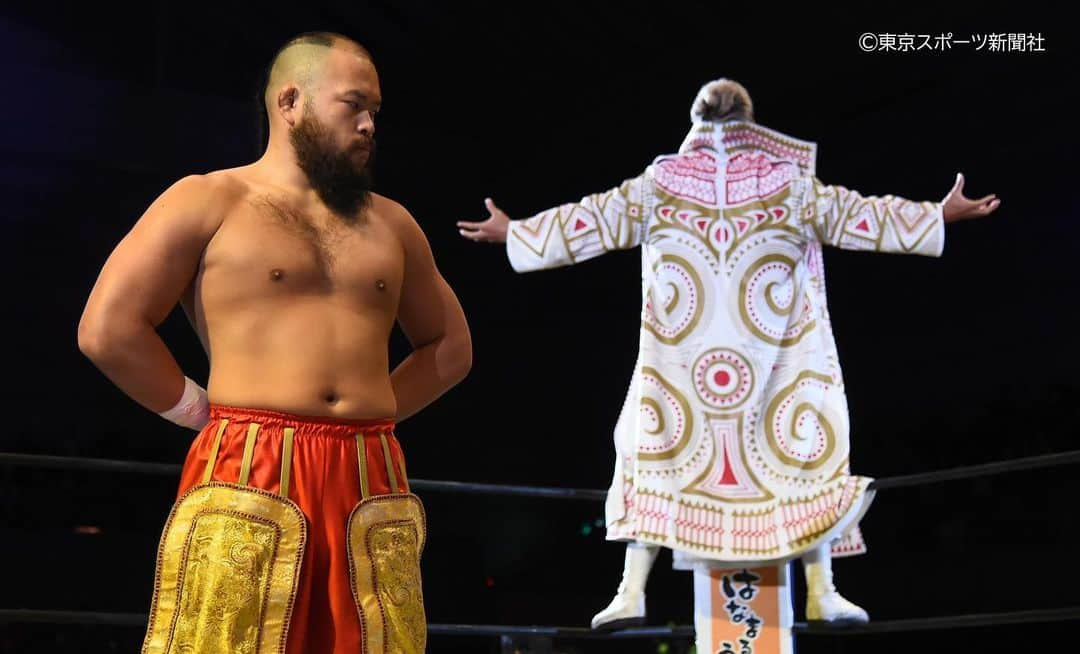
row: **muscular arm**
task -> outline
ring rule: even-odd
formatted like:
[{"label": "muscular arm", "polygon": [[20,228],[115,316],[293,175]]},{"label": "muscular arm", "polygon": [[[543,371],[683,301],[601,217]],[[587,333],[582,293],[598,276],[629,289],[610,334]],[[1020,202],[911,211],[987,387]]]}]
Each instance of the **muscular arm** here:
[{"label": "muscular arm", "polygon": [[141,405],[155,412],[165,411],[177,403],[184,388],[184,374],[156,330],[179,301],[195,275],[204,249],[220,223],[222,192],[217,184],[199,176],[190,176],[177,182],[156,199],[108,258],[91,293],[78,326],[78,343],[81,351],[119,388]]},{"label": "muscular arm", "polygon": [[405,273],[397,320],[415,350],[392,371],[391,380],[397,403],[397,420],[401,421],[421,410],[463,379],[471,368],[472,358],[471,338],[463,311],[455,294],[438,271],[427,239],[412,217],[403,209],[399,209],[399,227],[405,250]]}]

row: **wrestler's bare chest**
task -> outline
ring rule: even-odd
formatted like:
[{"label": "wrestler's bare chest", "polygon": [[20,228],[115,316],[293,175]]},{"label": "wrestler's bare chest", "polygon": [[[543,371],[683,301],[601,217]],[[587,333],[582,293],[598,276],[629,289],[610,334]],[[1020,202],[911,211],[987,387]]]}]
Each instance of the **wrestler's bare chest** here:
[{"label": "wrestler's bare chest", "polygon": [[360,218],[348,221],[332,214],[302,211],[287,202],[268,194],[254,194],[233,208],[210,243],[204,258],[203,297],[246,299],[301,296],[331,300],[365,308],[395,312],[404,274],[404,251],[398,235],[377,211],[369,210]]}]

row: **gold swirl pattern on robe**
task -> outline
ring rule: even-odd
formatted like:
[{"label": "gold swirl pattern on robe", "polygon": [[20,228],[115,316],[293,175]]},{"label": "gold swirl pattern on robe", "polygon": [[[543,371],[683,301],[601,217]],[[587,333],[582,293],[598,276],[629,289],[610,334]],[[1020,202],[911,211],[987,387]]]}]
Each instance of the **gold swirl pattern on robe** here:
[{"label": "gold swirl pattern on robe", "polygon": [[768,404],[764,425],[768,445],[774,456],[783,464],[805,470],[815,470],[829,461],[836,447],[836,431],[820,407],[826,406],[825,397],[832,384],[832,378],[826,375],[805,370],[789,385],[780,389]]},{"label": "gold swirl pattern on robe", "polygon": [[[643,327],[651,332],[658,341],[667,344],[677,344],[696,328],[701,318],[704,301],[701,279],[692,265],[680,256],[667,254],[662,256],[654,271],[658,281],[650,292]],[[663,289],[663,297],[657,297],[657,289]]]},{"label": "gold swirl pattern on robe", "polygon": [[795,260],[781,254],[770,254],[760,258],[749,267],[740,281],[739,300],[739,312],[744,323],[758,338],[774,345],[789,346],[799,342],[815,325],[812,307],[804,293],[796,297],[797,288],[792,278],[795,268]]},{"label": "gold swirl pattern on robe", "polygon": [[693,432],[693,417],[688,400],[655,369],[646,367],[642,371],[642,396],[640,409],[643,432],[648,436],[639,444],[638,459],[644,461],[665,461],[676,457],[683,452],[689,443]]}]

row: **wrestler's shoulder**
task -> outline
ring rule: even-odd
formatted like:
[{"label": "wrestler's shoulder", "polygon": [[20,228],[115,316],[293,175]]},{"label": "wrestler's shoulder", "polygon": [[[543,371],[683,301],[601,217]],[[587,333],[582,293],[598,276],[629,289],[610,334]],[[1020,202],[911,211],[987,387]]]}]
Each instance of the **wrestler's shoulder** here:
[{"label": "wrestler's shoulder", "polygon": [[397,230],[403,230],[407,234],[412,234],[421,229],[413,216],[401,203],[382,195],[371,193],[371,208],[392,227]]},{"label": "wrestler's shoulder", "polygon": [[197,179],[197,184],[201,185],[202,189],[215,200],[228,203],[235,202],[256,192],[258,184],[249,166],[212,171],[199,175],[188,176]]},{"label": "wrestler's shoulder", "polygon": [[191,174],[179,179],[166,191],[166,195],[170,200],[201,212],[210,211],[224,215],[237,202],[251,193],[251,184],[236,168],[202,173]]},{"label": "wrestler's shoulder", "polygon": [[390,198],[380,194],[372,192],[370,195],[371,199],[371,207],[375,212],[389,220],[397,221],[404,220],[411,220],[411,216],[405,207],[400,203]]}]

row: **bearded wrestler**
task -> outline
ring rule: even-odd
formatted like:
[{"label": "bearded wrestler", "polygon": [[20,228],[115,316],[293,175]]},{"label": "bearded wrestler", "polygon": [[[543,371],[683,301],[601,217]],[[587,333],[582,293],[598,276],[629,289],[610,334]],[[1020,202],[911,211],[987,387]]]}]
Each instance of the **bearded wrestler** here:
[{"label": "bearded wrestler", "polygon": [[[372,191],[371,163],[382,93],[370,52],[348,37],[322,32],[301,34],[281,46],[268,67],[264,95],[270,137],[263,156],[249,165],[181,178],[157,198],[109,256],[90,295],[78,328],[79,347],[114,384],[142,406],[197,432],[185,462],[177,500],[161,540],[150,621],[143,651],[339,653],[424,650],[426,634],[418,565],[424,538],[423,508],[410,490],[395,424],[423,409],[464,378],[471,367],[471,340],[461,305],[437,268],[425,234],[403,205]],[[207,391],[186,376],[155,329],[180,302],[210,358]],[[390,372],[387,340],[396,321],[414,349]]]}]

